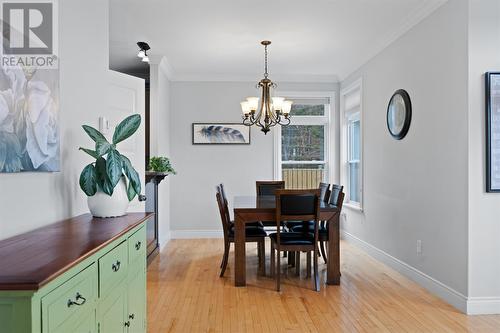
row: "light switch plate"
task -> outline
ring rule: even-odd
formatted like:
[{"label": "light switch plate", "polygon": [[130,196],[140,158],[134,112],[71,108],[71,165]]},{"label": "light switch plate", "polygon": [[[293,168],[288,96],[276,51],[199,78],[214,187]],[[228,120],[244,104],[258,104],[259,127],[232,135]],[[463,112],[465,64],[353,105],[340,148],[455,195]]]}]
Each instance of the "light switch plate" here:
[{"label": "light switch plate", "polygon": [[109,122],[105,117],[101,116],[100,118],[99,116],[99,131],[103,134],[108,134],[109,132]]}]

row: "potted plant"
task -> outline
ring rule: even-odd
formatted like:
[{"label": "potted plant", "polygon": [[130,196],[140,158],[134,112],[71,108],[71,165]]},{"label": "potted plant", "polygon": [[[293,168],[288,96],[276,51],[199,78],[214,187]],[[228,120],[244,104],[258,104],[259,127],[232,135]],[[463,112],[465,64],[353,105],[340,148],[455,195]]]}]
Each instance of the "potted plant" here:
[{"label": "potted plant", "polygon": [[151,171],[159,173],[170,174],[176,174],[176,172],[171,165],[169,158],[160,156],[154,156],[149,158],[148,165],[148,171]]},{"label": "potted plant", "polygon": [[111,143],[107,140],[103,134],[93,127],[86,125],[82,126],[84,130],[95,143],[95,149],[78,148],[93,157],[95,161],[85,166],[81,173],[79,182],[82,190],[88,197],[88,203],[89,209],[93,216],[98,217],[113,217],[125,215],[129,204],[141,191],[141,184],[139,175],[127,157],[118,152],[116,145],[133,135],[139,127],[141,122],[141,117],[137,113],[124,119],[115,129]]}]

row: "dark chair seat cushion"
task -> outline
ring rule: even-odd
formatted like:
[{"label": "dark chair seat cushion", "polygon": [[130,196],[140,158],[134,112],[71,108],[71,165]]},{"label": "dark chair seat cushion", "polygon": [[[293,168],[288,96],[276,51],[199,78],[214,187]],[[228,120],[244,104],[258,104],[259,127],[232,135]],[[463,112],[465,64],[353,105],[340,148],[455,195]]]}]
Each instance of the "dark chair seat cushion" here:
[{"label": "dark chair seat cushion", "polygon": [[[310,233],[294,232],[283,232],[285,233],[280,233],[280,244],[285,245],[313,245],[314,243],[314,235]],[[268,236],[275,242],[277,241],[277,233],[272,233]]]},{"label": "dark chair seat cushion", "polygon": [[[320,225],[318,229],[318,240],[321,241],[328,241],[329,239],[328,228]],[[296,232],[303,233],[304,228],[302,227],[304,226],[301,225],[291,228],[292,232]],[[309,225],[308,227],[308,231],[312,233],[314,233],[314,225]]]},{"label": "dark chair seat cushion", "polygon": [[[304,231],[304,227],[301,223],[301,225],[297,225],[291,228],[292,231],[295,232],[303,233]],[[327,234],[327,228],[324,226],[319,225],[318,230],[319,234]],[[315,232],[314,231],[314,221],[313,223],[309,223],[307,226],[307,231],[311,233]]]},{"label": "dark chair seat cushion", "polygon": [[[262,227],[249,226],[247,225],[245,229],[245,236],[248,237],[265,237],[268,235]],[[229,234],[230,237],[234,237],[235,230],[234,225],[230,227]]]},{"label": "dark chair seat cushion", "polygon": [[287,221],[286,223],[286,227],[291,230],[293,228],[297,226],[301,226],[302,227],[304,223],[306,223],[312,226],[314,226],[314,221]]},{"label": "dark chair seat cushion", "polygon": [[[255,222],[251,223],[246,223],[246,226],[259,227],[263,228],[264,226],[265,225],[261,222]],[[230,224],[231,227],[235,226],[234,225],[234,221],[231,221]]]}]

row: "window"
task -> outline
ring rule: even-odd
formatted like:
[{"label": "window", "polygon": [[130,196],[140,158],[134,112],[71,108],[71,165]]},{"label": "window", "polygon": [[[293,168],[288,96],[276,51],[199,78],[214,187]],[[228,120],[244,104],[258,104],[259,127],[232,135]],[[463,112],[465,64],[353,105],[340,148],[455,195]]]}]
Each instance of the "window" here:
[{"label": "window", "polygon": [[329,170],[328,153],[329,141],[330,97],[322,97],[326,95],[293,97],[285,93],[280,94],[293,101],[291,112],[292,120],[291,125],[276,128],[275,139],[275,178],[285,180],[287,188],[296,189],[317,188],[320,182],[329,180]]},{"label": "window", "polygon": [[355,83],[341,92],[341,119],[342,123],[341,130],[341,178],[345,188],[346,196],[345,202],[348,207],[362,209],[362,138],[362,127],[361,116],[362,112],[361,105],[361,81],[356,81]]}]

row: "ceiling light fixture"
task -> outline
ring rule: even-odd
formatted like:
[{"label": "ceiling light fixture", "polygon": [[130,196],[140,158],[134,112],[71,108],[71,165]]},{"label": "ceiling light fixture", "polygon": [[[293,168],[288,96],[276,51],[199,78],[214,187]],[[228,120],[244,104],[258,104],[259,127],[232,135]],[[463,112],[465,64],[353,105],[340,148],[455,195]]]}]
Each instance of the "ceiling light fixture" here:
[{"label": "ceiling light fixture", "polygon": [[264,45],[265,51],[265,67],[264,78],[255,86],[263,91],[261,93],[260,106],[259,106],[259,97],[249,97],[244,101],[240,103],[243,115],[243,124],[247,126],[255,125],[261,128],[261,131],[265,134],[270,131],[270,128],[278,124],[284,126],[290,125],[290,114],[291,106],[293,102],[286,100],[282,97],[272,97],[272,89],[276,89],[276,84],[271,81],[268,77],[268,55],[267,48],[271,43],[271,41],[262,41],[261,44]]},{"label": "ceiling light fixture", "polygon": [[140,50],[139,51],[137,55],[140,58],[142,58],[142,62],[149,62],[149,58],[147,54],[147,50],[150,50],[150,46],[145,42],[137,42],[137,44]]}]

